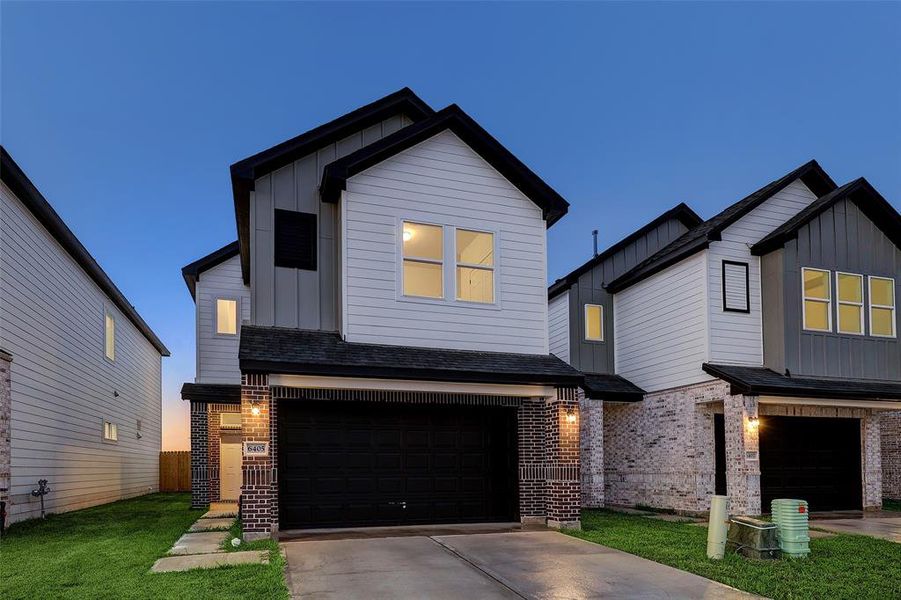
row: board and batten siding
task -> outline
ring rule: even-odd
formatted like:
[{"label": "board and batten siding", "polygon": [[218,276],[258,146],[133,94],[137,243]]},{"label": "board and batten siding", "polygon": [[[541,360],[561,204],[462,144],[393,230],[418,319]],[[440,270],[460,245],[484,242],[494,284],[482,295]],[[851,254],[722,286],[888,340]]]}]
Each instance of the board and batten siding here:
[{"label": "board and batten siding", "polygon": [[[239,255],[233,257],[201,273],[196,284],[196,307],[197,347],[196,382],[212,384],[239,384],[241,380],[238,356],[241,322],[250,320],[251,310],[251,295],[249,287],[243,284]],[[238,335],[216,335],[216,300],[221,299],[237,299],[239,304]]]},{"label": "board and batten siding", "polygon": [[[323,168],[328,164],[412,123],[405,115],[397,115],[322,148],[256,180],[251,199],[250,222],[252,318],[253,324],[319,330],[338,330],[340,326],[340,275],[338,205],[320,202],[319,189]],[[315,271],[274,266],[274,241],[273,222],[275,208],[317,214],[318,245],[317,252],[318,267]]]},{"label": "board and batten siding", "polygon": [[549,352],[564,361],[570,363],[570,348],[569,321],[570,317],[569,300],[569,292],[564,292],[554,298],[549,302],[548,311]]},{"label": "board and batten siding", "polygon": [[[546,225],[540,209],[453,133],[446,130],[350,178],[341,200],[344,240],[344,335],[347,341],[411,346],[538,354],[548,354],[546,271]],[[452,285],[442,301],[403,297],[400,288],[400,226],[406,220],[494,232],[495,236],[495,305],[456,302]],[[445,269],[454,269],[452,254],[445,257]]]},{"label": "board and batten siding", "polygon": [[[11,506],[7,506],[10,522],[40,516],[40,500],[29,495],[40,479],[48,479],[51,492],[44,498],[48,512],[68,511],[158,490],[158,456],[161,445],[161,357],[158,351],[116,307],[5,185],[0,184],[0,291],[0,346],[11,353]],[[115,361],[106,360],[104,353],[104,310],[115,316]],[[117,424],[119,442],[106,442],[102,439],[104,419]]]},{"label": "board and batten siding", "polygon": [[650,277],[614,294],[615,320],[616,373],[649,392],[697,383],[711,378],[700,368],[708,357],[707,288],[706,273],[708,257],[706,251],[702,251]]},{"label": "board and batten siding", "polygon": [[[759,366],[763,365],[763,352],[760,279],[760,258],[751,255],[749,248],[815,200],[816,196],[800,180],[796,180],[722,231],[720,241],[712,241],[707,251],[708,265],[710,361],[717,364]],[[724,260],[745,263],[749,266],[748,279],[749,283],[750,313],[724,311],[723,306],[722,264]]]}]

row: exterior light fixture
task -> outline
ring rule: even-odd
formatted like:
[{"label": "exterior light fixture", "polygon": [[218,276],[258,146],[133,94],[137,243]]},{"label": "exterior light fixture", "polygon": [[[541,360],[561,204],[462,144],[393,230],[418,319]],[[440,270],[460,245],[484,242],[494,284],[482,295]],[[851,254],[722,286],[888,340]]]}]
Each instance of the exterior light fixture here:
[{"label": "exterior light fixture", "polygon": [[413,235],[413,231],[408,229],[404,229],[402,236],[404,242],[410,241],[412,239]]},{"label": "exterior light fixture", "polygon": [[760,425],[760,422],[758,417],[749,417],[747,424],[749,431],[757,431]]},{"label": "exterior light fixture", "polygon": [[569,408],[567,411],[566,419],[568,423],[575,423],[576,421],[576,415],[573,409]]},{"label": "exterior light fixture", "polygon": [[254,416],[259,416],[261,411],[259,406],[259,402],[257,401],[252,401],[251,406],[251,414]]}]

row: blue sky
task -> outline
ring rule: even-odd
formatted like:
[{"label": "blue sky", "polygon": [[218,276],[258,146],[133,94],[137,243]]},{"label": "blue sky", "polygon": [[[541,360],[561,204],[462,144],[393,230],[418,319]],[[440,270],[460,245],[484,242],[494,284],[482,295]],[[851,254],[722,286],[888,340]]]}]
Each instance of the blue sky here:
[{"label": "blue sky", "polygon": [[557,278],[590,257],[592,228],[599,228],[602,246],[611,243],[682,200],[705,217],[809,159],[816,158],[839,183],[864,175],[897,207],[901,189],[901,3],[619,4],[460,4],[2,3],[0,22],[0,140],[173,352],[164,363],[165,444],[168,449],[187,448],[187,411],[177,395],[181,384],[194,378],[193,304],[180,276],[180,267],[236,238],[228,165],[406,85],[436,108],[456,102],[571,202],[571,212],[549,232],[549,279]]}]

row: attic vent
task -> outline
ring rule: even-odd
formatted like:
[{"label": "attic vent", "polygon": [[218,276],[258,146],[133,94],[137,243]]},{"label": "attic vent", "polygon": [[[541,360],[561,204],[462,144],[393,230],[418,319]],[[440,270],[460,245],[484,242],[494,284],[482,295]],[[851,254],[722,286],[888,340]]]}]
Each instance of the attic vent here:
[{"label": "attic vent", "polygon": [[276,209],[274,217],[274,266],[316,271],[317,267],[317,219],[316,214]]},{"label": "attic vent", "polygon": [[750,313],[749,285],[749,267],[747,263],[723,260],[722,265],[723,311]]}]

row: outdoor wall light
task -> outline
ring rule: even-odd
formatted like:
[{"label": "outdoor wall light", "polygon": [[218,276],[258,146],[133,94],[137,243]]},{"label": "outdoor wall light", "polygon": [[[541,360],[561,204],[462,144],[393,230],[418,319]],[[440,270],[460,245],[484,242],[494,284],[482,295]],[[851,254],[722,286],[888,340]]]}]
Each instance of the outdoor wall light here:
[{"label": "outdoor wall light", "polygon": [[575,413],[573,409],[571,409],[571,408],[567,410],[566,419],[568,423],[575,423],[577,418]]},{"label": "outdoor wall light", "polygon": [[261,411],[259,406],[259,402],[257,401],[252,401],[251,404],[251,414],[254,416],[259,416]]},{"label": "outdoor wall light", "polygon": [[749,417],[747,423],[748,429],[751,431],[757,431],[760,425],[759,417]]}]

